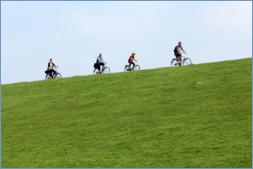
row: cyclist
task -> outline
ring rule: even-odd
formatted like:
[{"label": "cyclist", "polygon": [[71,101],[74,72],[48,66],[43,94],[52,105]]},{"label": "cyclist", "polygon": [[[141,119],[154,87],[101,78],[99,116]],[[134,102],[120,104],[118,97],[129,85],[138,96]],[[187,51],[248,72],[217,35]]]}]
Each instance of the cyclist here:
[{"label": "cyclist", "polygon": [[45,73],[50,75],[52,79],[53,77],[54,79],[54,75],[57,73],[54,69],[56,68],[56,66],[53,62],[52,58],[50,58],[48,63],[47,70],[46,69]]},{"label": "cyclist", "polygon": [[[128,60],[129,65],[129,69],[134,69],[135,65],[134,61],[138,61],[135,59],[135,53],[133,52],[130,56]],[[131,65],[133,65],[133,68],[131,68]]]},{"label": "cyclist", "polygon": [[102,52],[101,54],[100,52],[97,58],[95,65],[94,63],[94,68],[99,70],[100,72],[104,70],[105,64],[106,63],[103,58],[102,56]]},{"label": "cyclist", "polygon": [[187,54],[183,48],[182,46],[182,42],[180,41],[179,40],[178,44],[174,49],[174,53],[176,57],[178,64],[181,65],[182,56],[183,52],[185,54]]}]

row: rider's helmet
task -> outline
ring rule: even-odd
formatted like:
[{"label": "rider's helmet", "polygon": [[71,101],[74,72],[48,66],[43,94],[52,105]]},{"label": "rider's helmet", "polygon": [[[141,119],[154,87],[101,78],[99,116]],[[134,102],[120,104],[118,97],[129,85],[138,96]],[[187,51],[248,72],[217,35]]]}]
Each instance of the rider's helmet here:
[{"label": "rider's helmet", "polygon": [[101,54],[100,52],[98,57],[101,59],[102,59],[102,52]]},{"label": "rider's helmet", "polygon": [[51,58],[48,60],[51,62],[54,60]]},{"label": "rider's helmet", "polygon": [[182,46],[182,42],[180,40],[178,43],[178,46]]}]

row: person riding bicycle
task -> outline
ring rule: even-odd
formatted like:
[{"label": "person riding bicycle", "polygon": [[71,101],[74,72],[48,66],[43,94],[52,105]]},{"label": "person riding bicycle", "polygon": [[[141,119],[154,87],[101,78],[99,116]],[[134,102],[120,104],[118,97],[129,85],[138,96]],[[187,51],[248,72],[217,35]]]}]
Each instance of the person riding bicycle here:
[{"label": "person riding bicycle", "polygon": [[54,75],[58,72],[55,71],[56,66],[53,62],[52,58],[50,58],[48,63],[47,70],[46,69],[45,73],[50,75],[52,79],[53,77],[54,79]]},{"label": "person riding bicycle", "polygon": [[99,70],[100,72],[104,70],[105,64],[106,63],[103,58],[101,53],[99,53],[99,57],[98,55],[95,65],[94,63],[94,68]]},{"label": "person riding bicycle", "polygon": [[182,46],[182,42],[180,41],[179,40],[178,44],[174,49],[174,54],[176,57],[178,64],[181,65],[182,55],[183,53],[187,54],[183,48]]},{"label": "person riding bicycle", "polygon": [[129,69],[131,69],[131,65],[133,65],[133,66],[132,70],[135,66],[135,65],[134,61],[138,61],[135,59],[135,53],[132,53],[129,58],[128,61],[129,65]]}]

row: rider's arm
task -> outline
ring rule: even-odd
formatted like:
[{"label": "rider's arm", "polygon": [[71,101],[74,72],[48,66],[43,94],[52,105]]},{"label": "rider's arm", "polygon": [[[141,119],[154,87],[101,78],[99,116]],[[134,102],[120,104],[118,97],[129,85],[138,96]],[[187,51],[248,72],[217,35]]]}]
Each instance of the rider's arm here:
[{"label": "rider's arm", "polygon": [[185,50],[184,51],[183,47],[181,47],[182,51],[186,54],[187,54]]},{"label": "rider's arm", "polygon": [[101,64],[103,61],[103,59],[99,57],[98,56],[98,60]]},{"label": "rider's arm", "polygon": [[104,63],[105,63],[104,59],[102,57],[101,62]]}]

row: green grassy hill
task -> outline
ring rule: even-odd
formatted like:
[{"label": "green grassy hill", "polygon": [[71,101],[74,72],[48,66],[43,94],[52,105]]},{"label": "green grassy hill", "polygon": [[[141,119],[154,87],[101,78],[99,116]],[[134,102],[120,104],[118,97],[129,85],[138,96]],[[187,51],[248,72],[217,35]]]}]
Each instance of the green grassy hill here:
[{"label": "green grassy hill", "polygon": [[147,167],[251,167],[252,163],[252,133],[252,105],[251,71],[252,59],[245,59],[172,68],[165,68],[135,72],[69,78],[2,85],[2,167]]}]

